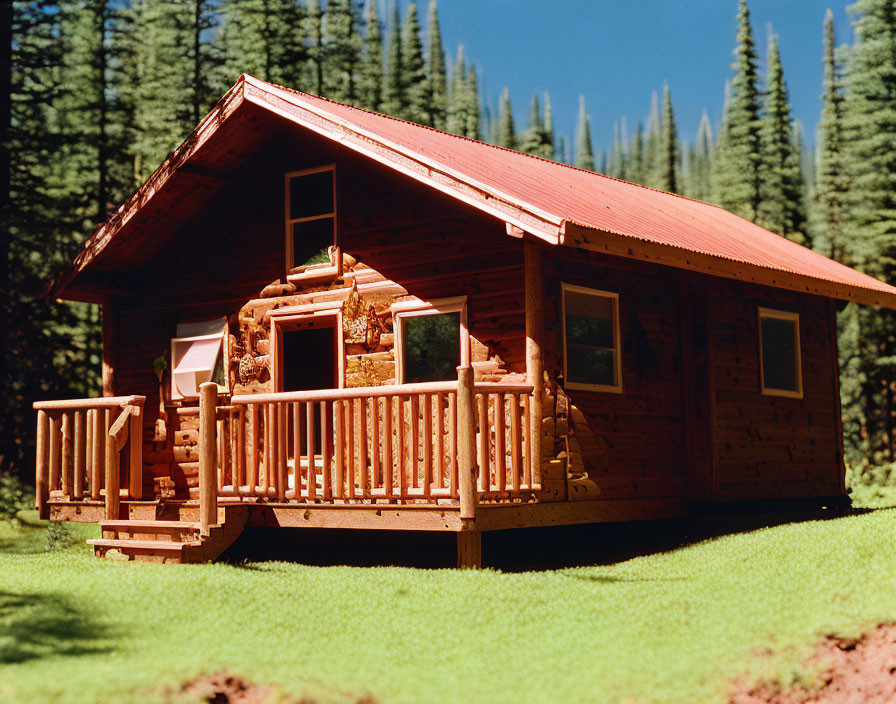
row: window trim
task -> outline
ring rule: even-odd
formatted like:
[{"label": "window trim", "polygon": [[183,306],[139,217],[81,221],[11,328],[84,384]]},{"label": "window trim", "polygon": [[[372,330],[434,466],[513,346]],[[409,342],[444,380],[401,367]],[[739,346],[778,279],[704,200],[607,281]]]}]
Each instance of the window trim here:
[{"label": "window trim", "polygon": [[[569,389],[595,392],[623,394],[621,327],[620,321],[619,294],[612,292],[561,282],[561,319],[562,341],[563,374],[565,387]],[[614,330],[615,374],[618,383],[614,385],[593,384],[570,381],[568,371],[566,316],[566,295],[567,291],[611,299],[614,318]]]},{"label": "window trim", "polygon": [[[284,220],[285,258],[285,268],[288,273],[296,267],[294,259],[294,244],[292,234],[292,224],[329,218],[333,219],[333,245],[338,251],[339,247],[339,211],[336,169],[335,163],[304,169],[284,172]],[[293,178],[320,173],[327,171],[332,172],[333,194],[333,212],[302,218],[290,218],[290,182]],[[302,277],[305,272],[301,274],[290,274],[293,279]],[[322,272],[318,269],[313,271],[313,276],[320,276]],[[331,260],[329,267],[341,269],[338,264],[334,265]]]},{"label": "window trim", "polygon": [[337,383],[336,388],[345,388],[345,351],[341,308],[335,307],[317,311],[300,313],[286,308],[272,311],[270,315],[271,367],[271,376],[274,392],[282,392],[284,379],[283,366],[283,357],[280,350],[283,344],[282,335],[284,331],[306,324],[310,327],[314,327],[313,323],[322,322],[327,319],[326,323],[317,327],[335,327],[335,344]]},{"label": "window trim", "polygon": [[[174,364],[176,345],[180,343],[190,342],[221,338],[220,352],[224,370],[224,384],[216,384],[219,395],[227,395],[231,393],[229,373],[230,347],[230,336],[228,320],[224,317],[214,319],[214,321],[220,321],[223,327],[221,332],[202,335],[178,336],[170,338],[170,365],[168,391],[170,401],[178,402],[198,400],[200,394],[192,395],[184,395],[177,386],[175,379],[176,368]],[[200,321],[185,321],[180,324],[212,322],[204,320]],[[179,373],[199,371],[199,369],[181,369]],[[211,373],[214,374],[214,366]]]},{"label": "window trim", "polygon": [[[792,398],[803,398],[803,388],[800,322],[798,313],[763,307],[757,307],[757,329],[760,389],[762,395]],[[797,390],[767,388],[765,384],[764,371],[762,328],[762,321],[763,317],[787,320],[794,323],[795,339],[796,372]]]},{"label": "window trim", "polygon": [[470,366],[471,354],[470,336],[468,326],[467,303],[467,296],[460,296],[429,301],[415,300],[394,302],[390,307],[393,315],[393,334],[396,368],[395,378],[397,384],[404,384],[403,337],[403,320],[409,318],[450,313],[460,313],[460,366]]}]

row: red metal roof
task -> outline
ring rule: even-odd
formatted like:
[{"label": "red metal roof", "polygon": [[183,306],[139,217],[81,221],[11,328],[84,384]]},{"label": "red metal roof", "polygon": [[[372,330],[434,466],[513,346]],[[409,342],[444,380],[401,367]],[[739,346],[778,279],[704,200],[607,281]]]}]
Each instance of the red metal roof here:
[{"label": "red metal roof", "polygon": [[[241,91],[243,100],[271,111],[503,219],[511,225],[555,244],[586,245],[590,232],[605,240],[607,233],[617,236],[624,250],[647,244],[655,261],[735,278],[743,278],[896,308],[896,288],[847,267],[714,206],[425,127],[269,84],[244,75],[225,98]],[[113,221],[95,235],[110,239],[128,220],[129,203],[116,214],[122,224],[113,228]],[[159,169],[167,174],[186,163],[191,155],[176,153]],[[151,193],[138,200],[137,207],[165,186],[150,179]],[[210,140],[208,119],[196,130]],[[733,273],[732,265],[739,265],[744,275]],[[189,139],[178,152],[191,145]],[[229,107],[231,115],[239,107]],[[764,272],[759,278],[749,275]]]}]

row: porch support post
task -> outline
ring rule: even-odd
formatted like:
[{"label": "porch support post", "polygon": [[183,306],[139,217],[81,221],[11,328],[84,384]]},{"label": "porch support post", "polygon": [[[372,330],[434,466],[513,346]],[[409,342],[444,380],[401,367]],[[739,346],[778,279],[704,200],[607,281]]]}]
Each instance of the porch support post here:
[{"label": "porch support post", "polygon": [[105,409],[106,419],[105,430],[106,434],[105,441],[105,520],[119,520],[120,502],[120,472],[119,461],[120,455],[119,450],[116,446],[116,439],[110,434],[114,420],[111,416],[112,409]]},{"label": "porch support post", "polygon": [[462,366],[457,368],[458,376],[457,411],[457,452],[461,529],[458,533],[458,567],[480,568],[481,564],[481,535],[475,524],[477,502],[476,485],[477,468],[476,463],[474,399],[473,389],[474,383],[472,366]]},{"label": "porch support post", "polygon": [[102,327],[102,390],[105,397],[114,396],[114,336],[116,312],[114,299],[110,297],[105,297],[101,306]]},{"label": "porch support post", "polygon": [[212,382],[207,382],[200,385],[199,406],[199,453],[200,527],[201,535],[209,535],[209,528],[212,522],[217,523],[216,443],[216,419],[217,385]]},{"label": "porch support post", "polygon": [[46,411],[39,410],[37,414],[36,468],[36,507],[39,513],[39,517],[44,520],[49,519],[49,507],[47,503],[49,496],[48,464],[49,448],[50,422]]},{"label": "porch support post", "polygon": [[543,313],[544,305],[542,258],[542,250],[538,241],[528,238],[524,240],[524,261],[526,356],[527,383],[533,386],[529,431],[531,439],[532,457],[528,459],[531,463],[531,474],[533,483],[541,485],[542,431],[544,382],[542,342]]}]

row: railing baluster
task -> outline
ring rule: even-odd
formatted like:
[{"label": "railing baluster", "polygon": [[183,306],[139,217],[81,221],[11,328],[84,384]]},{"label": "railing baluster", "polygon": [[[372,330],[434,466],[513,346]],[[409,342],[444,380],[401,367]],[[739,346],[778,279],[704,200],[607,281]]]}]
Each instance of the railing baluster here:
[{"label": "railing baluster", "polygon": [[288,458],[288,426],[287,422],[288,418],[288,404],[284,403],[278,403],[276,407],[277,409],[277,422],[275,427],[277,434],[277,461],[276,465],[277,469],[277,500],[283,503],[286,499],[286,493],[288,481],[288,468],[287,464]]},{"label": "railing baluster", "polygon": [[355,428],[354,399],[347,400],[347,427],[348,465],[348,495],[351,500],[355,497],[355,490],[356,468],[355,464],[356,436]]},{"label": "railing baluster", "polygon": [[420,485],[419,466],[419,396],[412,394],[409,398],[411,424],[410,427],[411,438],[410,457],[411,458],[410,467],[412,486],[417,489]]},{"label": "railing baluster", "polygon": [[344,416],[344,401],[338,400],[333,403],[335,414],[335,432],[334,436],[335,454],[336,476],[336,497],[343,500],[345,493],[345,439]]},{"label": "railing baluster", "polygon": [[248,412],[249,420],[248,424],[247,463],[247,482],[250,496],[257,496],[259,472],[259,455],[258,451],[259,439],[259,404],[252,404],[248,406]]},{"label": "railing baluster", "polygon": [[383,464],[385,493],[386,497],[391,499],[393,495],[393,466],[394,468],[392,435],[393,429],[392,419],[393,407],[393,396],[387,396],[383,398],[383,408],[384,412],[383,417],[384,422],[383,437]]},{"label": "railing baluster", "polygon": [[223,491],[225,462],[225,441],[224,437],[225,431],[224,420],[215,418],[215,428],[216,434],[215,438],[216,452],[215,464],[216,490],[219,494]]},{"label": "railing baluster", "polygon": [[301,488],[302,482],[301,459],[302,454],[301,443],[301,426],[300,419],[301,415],[300,402],[292,402],[292,429],[293,451],[294,466],[293,471],[294,494],[295,500],[301,500],[302,493]]},{"label": "railing baluster", "polygon": [[68,412],[62,413],[61,424],[62,445],[61,460],[61,488],[62,492],[66,497],[71,498],[72,494],[73,456],[74,452],[73,444],[72,415]]},{"label": "railing baluster", "polygon": [[104,474],[103,465],[105,454],[106,430],[106,411],[103,409],[93,409],[93,437],[92,460],[90,487],[90,495],[93,500],[98,501],[101,499],[101,494]]},{"label": "railing baluster", "polygon": [[370,420],[371,434],[370,441],[371,455],[372,487],[378,488],[382,485],[381,480],[380,451],[380,431],[379,424],[380,406],[379,399],[374,398],[364,401],[370,405]]},{"label": "railing baluster", "polygon": [[445,400],[443,392],[435,394],[436,408],[435,414],[436,424],[436,446],[437,468],[437,484],[439,488],[444,488],[446,484],[445,467],[445,444],[444,439],[445,427],[444,414]]},{"label": "railing baluster", "polygon": [[479,468],[479,487],[480,491],[488,491],[490,488],[490,460],[489,453],[490,449],[489,436],[488,407],[488,399],[487,394],[482,393],[477,395],[479,438],[478,458]]},{"label": "railing baluster", "polygon": [[73,494],[76,499],[82,499],[84,490],[86,469],[86,454],[87,450],[86,443],[87,437],[85,411],[79,410],[74,413],[74,479]]},{"label": "railing baluster", "polygon": [[397,399],[397,429],[398,451],[398,477],[399,495],[403,500],[406,496],[406,487],[407,485],[405,472],[407,453],[406,447],[405,416],[405,397],[400,395]]},{"label": "railing baluster", "polygon": [[522,469],[521,453],[522,445],[520,410],[521,412],[519,396],[515,394],[509,394],[510,409],[511,415],[511,451],[512,487],[514,491],[518,492],[520,488]]},{"label": "railing baluster", "polygon": [[50,416],[49,468],[49,488],[51,492],[60,488],[60,479],[62,463],[62,432],[61,425],[62,423],[60,414],[55,413]]},{"label": "railing baluster", "polygon": [[458,449],[457,434],[457,393],[449,393],[448,397],[449,409],[449,493],[452,498],[457,498],[458,480],[457,447]]},{"label": "railing baluster", "polygon": [[237,445],[236,452],[237,462],[234,469],[234,488],[238,495],[241,487],[245,479],[245,468],[246,454],[248,450],[247,444],[246,421],[246,411],[245,407],[239,407],[238,414],[236,440]]},{"label": "railing baluster", "polygon": [[331,408],[329,403],[325,401],[320,401],[320,434],[322,465],[322,479],[323,497],[326,502],[332,500],[331,477],[332,437],[329,425],[329,420],[331,412]]},{"label": "railing baluster", "polygon": [[432,431],[432,398],[430,394],[422,394],[423,427],[423,496],[428,499],[431,495],[432,473],[432,448],[433,444]]},{"label": "railing baluster", "polygon": [[524,420],[522,428],[525,435],[525,441],[524,445],[525,453],[523,468],[524,476],[524,484],[528,490],[532,490],[533,483],[532,479],[533,459],[533,442],[532,431],[533,425],[531,415],[532,412],[531,395],[523,395],[523,410]]},{"label": "railing baluster", "polygon": [[[308,401],[305,405],[306,439],[307,481],[307,494],[309,499],[316,499],[316,478],[315,455],[315,419],[314,402]],[[299,465],[299,455],[296,456],[297,468]]]},{"label": "railing baluster", "polygon": [[506,491],[506,435],[505,404],[503,394],[499,393],[493,395],[493,408],[495,419],[495,453],[497,490],[501,492]]},{"label": "railing baluster", "polygon": [[359,472],[359,480],[361,495],[366,498],[370,496],[369,465],[368,451],[369,447],[368,436],[367,400],[362,398],[358,400],[358,432],[357,436],[358,446]]},{"label": "railing baluster", "polygon": [[36,505],[41,519],[47,519],[49,515],[49,507],[47,503],[49,496],[49,475],[48,468],[49,462],[50,426],[49,418],[47,412],[39,409],[37,416],[36,469]]}]

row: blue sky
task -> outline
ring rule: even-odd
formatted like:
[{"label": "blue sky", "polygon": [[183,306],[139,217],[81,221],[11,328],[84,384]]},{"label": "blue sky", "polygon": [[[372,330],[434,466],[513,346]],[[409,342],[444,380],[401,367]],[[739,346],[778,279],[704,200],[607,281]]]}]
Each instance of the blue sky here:
[{"label": "blue sky", "polygon": [[[707,109],[715,127],[721,110],[724,82],[729,75],[736,33],[737,0],[541,0],[439,0],[442,31],[450,66],[458,44],[464,44],[466,53],[480,68],[485,97],[495,104],[503,86],[509,87],[518,130],[526,125],[532,92],[550,91],[557,131],[573,136],[579,94],[585,94],[596,151],[612,145],[614,120],[626,115],[630,131],[637,120],[647,120],[652,90],[661,91],[664,80],[670,84],[681,137],[693,140],[702,111]],[[750,0],[749,4],[762,65],[770,27],[779,34],[782,57],[795,117],[804,123],[811,142],[820,109],[822,24],[828,6],[834,13],[838,44],[852,40],[847,0]],[[424,26],[428,0],[418,0]],[[408,0],[400,0],[402,15]]]}]

